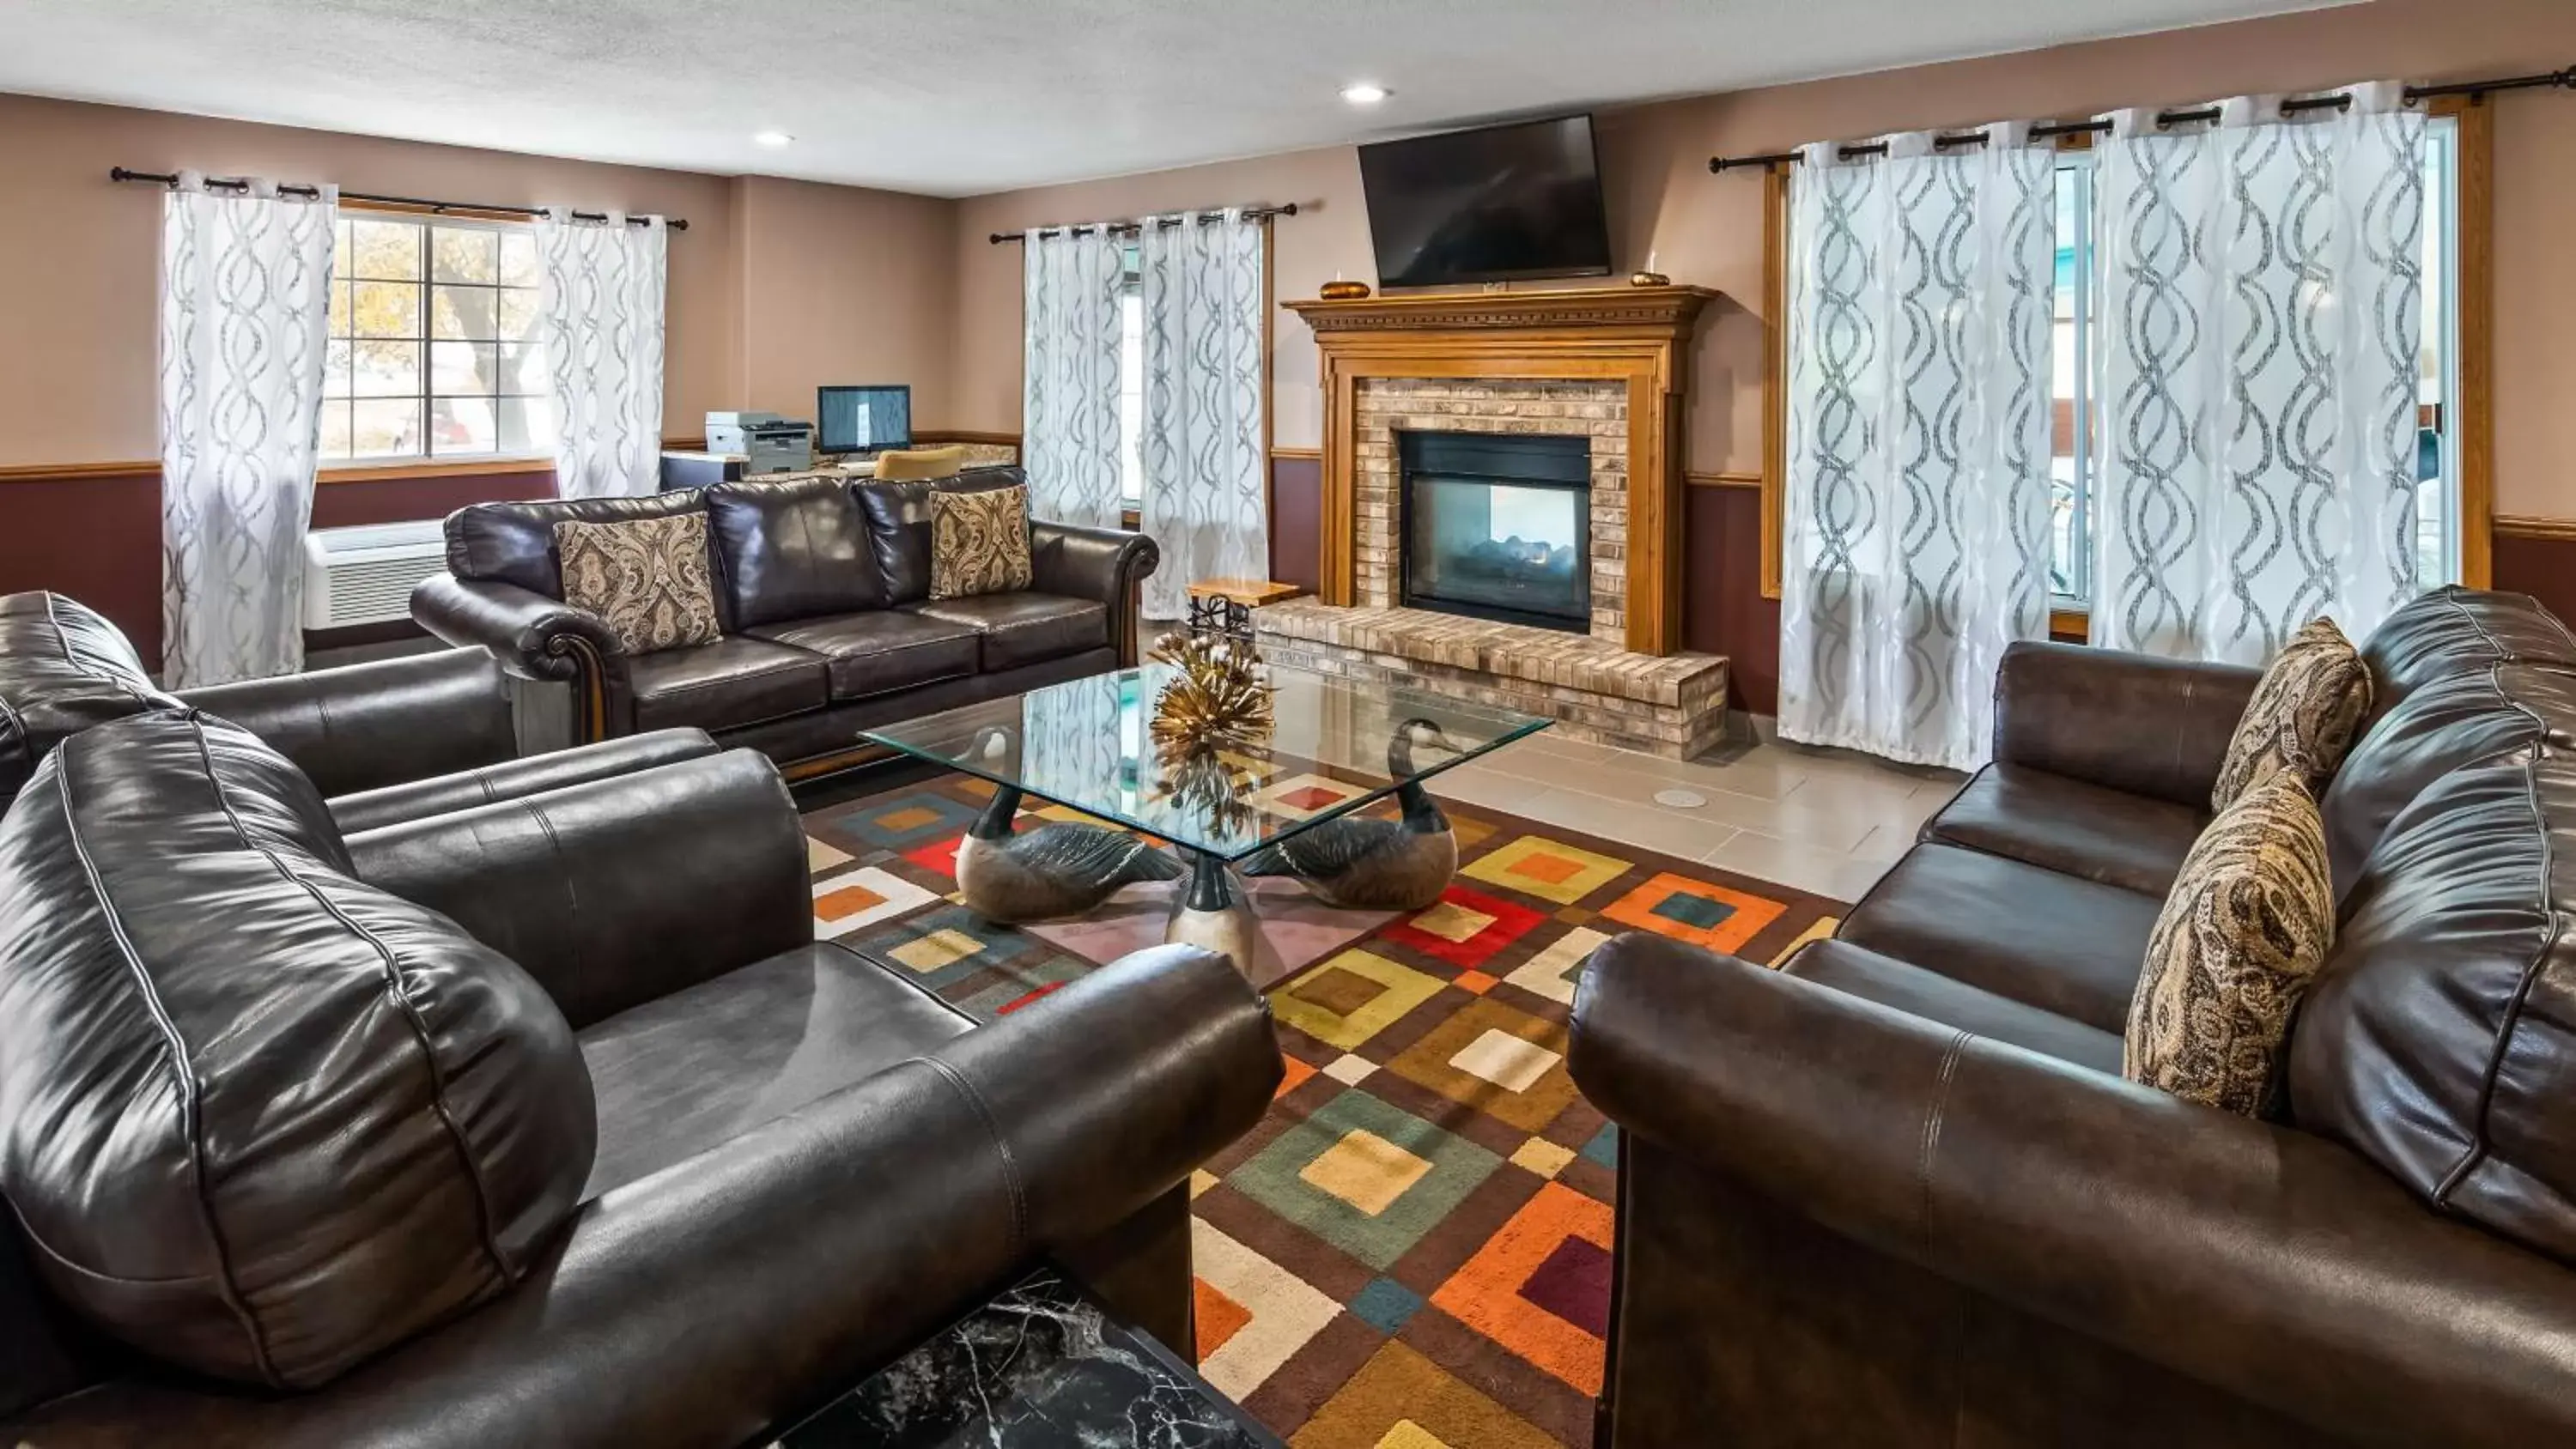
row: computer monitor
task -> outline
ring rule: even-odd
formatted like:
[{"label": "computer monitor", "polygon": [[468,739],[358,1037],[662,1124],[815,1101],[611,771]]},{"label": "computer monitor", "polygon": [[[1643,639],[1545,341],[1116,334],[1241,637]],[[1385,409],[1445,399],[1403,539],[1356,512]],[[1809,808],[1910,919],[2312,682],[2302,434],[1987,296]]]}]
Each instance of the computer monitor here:
[{"label": "computer monitor", "polygon": [[829,386],[818,388],[817,421],[817,450],[827,455],[909,448],[911,441],[909,385],[871,385],[867,386]]}]

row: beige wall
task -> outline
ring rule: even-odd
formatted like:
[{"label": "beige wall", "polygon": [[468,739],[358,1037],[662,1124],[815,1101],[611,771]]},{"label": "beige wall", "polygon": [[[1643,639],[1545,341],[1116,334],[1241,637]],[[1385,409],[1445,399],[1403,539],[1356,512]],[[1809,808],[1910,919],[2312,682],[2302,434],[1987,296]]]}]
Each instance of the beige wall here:
[{"label": "beige wall", "polygon": [[622,167],[0,95],[0,348],[0,466],[149,459],[158,453],[155,382],[159,195],[153,187],[109,182],[111,166],[334,181],[348,189],[510,205],[570,204],[686,217],[689,229],[670,238],[664,429],[673,437],[697,435],[708,410],[755,406],[810,417],[818,382],[912,381],[920,426],[950,426],[953,202],[848,188]]},{"label": "beige wall", "polygon": [[952,254],[957,205],[947,200],[755,176],[735,183],[735,224],[743,356],[742,405],[813,421],[818,384],[911,383],[915,421],[921,427],[949,426],[957,293]]},{"label": "beige wall", "polygon": [[[2233,94],[2313,89],[2382,76],[2428,81],[2553,70],[2576,59],[2576,0],[2379,0],[2369,5],[1854,78],[1660,103],[1602,115],[1601,146],[1615,255],[1622,273],[1655,259],[1677,281],[1717,287],[1732,299],[1707,327],[1697,347],[1687,466],[1701,472],[1755,472],[1761,467],[1761,184],[1758,173],[1710,175],[1708,156],[1776,151],[1807,141],[2017,117],[2074,117],[2118,106],[2180,103]],[[956,425],[976,429],[1016,429],[1019,403],[1019,248],[987,246],[986,233],[1042,222],[1131,216],[1143,211],[1243,201],[1299,202],[1302,214],[1275,224],[1277,295],[1306,298],[1335,273],[1375,278],[1353,151],[1336,148],[968,200],[959,209]],[[2497,509],[2504,513],[2576,517],[2576,351],[2576,270],[2563,260],[2576,209],[2566,178],[2576,166],[2576,96],[2536,91],[2497,98]],[[1321,431],[1314,348],[1301,322],[1282,312],[1274,321],[1275,440],[1282,447],[1314,447]]]}]

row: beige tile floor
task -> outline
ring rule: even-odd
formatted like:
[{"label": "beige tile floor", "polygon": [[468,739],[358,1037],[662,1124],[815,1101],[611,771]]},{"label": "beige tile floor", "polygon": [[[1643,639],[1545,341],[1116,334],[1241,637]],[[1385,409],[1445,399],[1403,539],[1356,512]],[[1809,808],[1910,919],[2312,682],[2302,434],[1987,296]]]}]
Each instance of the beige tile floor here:
[{"label": "beige tile floor", "polygon": [[[1438,774],[1431,783],[1434,793],[1849,902],[1856,900],[1910,847],[1923,821],[1945,804],[1965,778],[1952,772],[1899,766],[1855,754],[1779,743],[1763,720],[1742,742],[1697,761],[1679,762],[1542,733]],[[1679,790],[1699,796],[1697,806],[1658,802],[1657,793]]]}]

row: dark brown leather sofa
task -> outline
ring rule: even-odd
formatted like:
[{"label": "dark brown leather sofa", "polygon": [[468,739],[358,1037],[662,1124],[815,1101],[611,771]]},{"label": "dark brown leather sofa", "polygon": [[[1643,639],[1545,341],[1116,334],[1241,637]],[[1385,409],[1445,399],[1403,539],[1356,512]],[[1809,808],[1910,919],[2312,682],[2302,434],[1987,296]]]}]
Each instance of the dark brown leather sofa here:
[{"label": "dark brown leather sofa", "polygon": [[[1220,957],[1169,946],[1126,958],[995,1024],[977,1026],[909,981],[813,935],[804,835],[778,771],[755,752],[734,751],[343,837],[293,767],[240,730],[200,711],[155,711],[77,732],[55,750],[0,824],[0,1175],[16,1211],[0,1232],[0,1444],[731,1446],[751,1440],[896,1357],[1045,1255],[1171,1344],[1191,1344],[1187,1172],[1259,1119],[1281,1071],[1266,1004]],[[449,1286],[432,1247],[475,1238],[473,1202],[486,1202],[482,1240],[517,1271],[393,1342],[353,1356],[331,1328],[415,1311],[391,1283]],[[38,1224],[95,1252],[177,1264],[160,1278],[105,1281],[36,1241]],[[161,1304],[112,1338],[72,1303]],[[385,1180],[394,1160],[427,1177],[417,1210]],[[133,1344],[179,1344],[195,1375]],[[558,1087],[531,1101],[493,1083]],[[138,1191],[160,1210],[115,1215]]]},{"label": "dark brown leather sofa", "polygon": [[[514,674],[572,684],[582,738],[598,739],[675,726],[703,728],[725,745],[760,749],[796,777],[864,758],[856,731],[1133,663],[1139,590],[1160,556],[1143,535],[1032,522],[1033,585],[1026,592],[930,601],[930,495],[1023,483],[1019,468],[985,468],[934,481],[747,480],[641,498],[473,505],[448,518],[448,575],[424,582],[413,594],[414,619],[448,642],[484,646]],[[602,619],[564,603],[552,528],[560,521],[602,522],[697,511],[708,515],[712,578],[724,638],[709,644],[629,657]]]},{"label": "dark brown leather sofa", "polygon": [[99,723],[157,709],[200,708],[243,726],[288,758],[325,796],[341,830],[354,832],[710,754],[718,747],[700,730],[673,730],[519,759],[509,691],[496,662],[485,651],[457,649],[165,694],[157,687],[130,642],[107,618],[63,595],[36,591],[0,596],[0,807],[13,798],[43,758],[65,737]]},{"label": "dark brown leather sofa", "polygon": [[2341,910],[2336,946],[2292,1026],[2282,1121],[2224,1115],[2121,1080],[2121,1032],[2149,927],[2191,841],[2255,671],[2060,646],[2015,646],[2000,669],[1994,756],[1837,931],[1772,969],[1640,934],[1598,949],[1578,993],[1570,1070],[1622,1133],[1612,1328],[1602,1445],[2525,1445],[2576,1442],[2576,969],[2560,939],[2576,897],[2576,637],[2526,597],[2446,590],[2411,603],[2366,641],[2375,715],[2323,801]]}]

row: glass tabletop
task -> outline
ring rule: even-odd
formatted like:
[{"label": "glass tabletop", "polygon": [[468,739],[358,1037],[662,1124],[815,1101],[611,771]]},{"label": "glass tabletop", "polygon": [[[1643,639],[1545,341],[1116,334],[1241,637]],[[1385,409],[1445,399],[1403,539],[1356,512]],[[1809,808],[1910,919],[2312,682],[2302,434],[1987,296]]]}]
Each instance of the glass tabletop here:
[{"label": "glass tabletop", "polygon": [[1180,674],[1172,664],[1148,663],[860,732],[860,738],[1228,861],[1387,797],[1408,780],[1422,780],[1546,727],[1548,719],[1415,690],[1272,666],[1268,670],[1274,724],[1265,738],[1206,752],[1166,751],[1149,727],[1164,686]]}]

